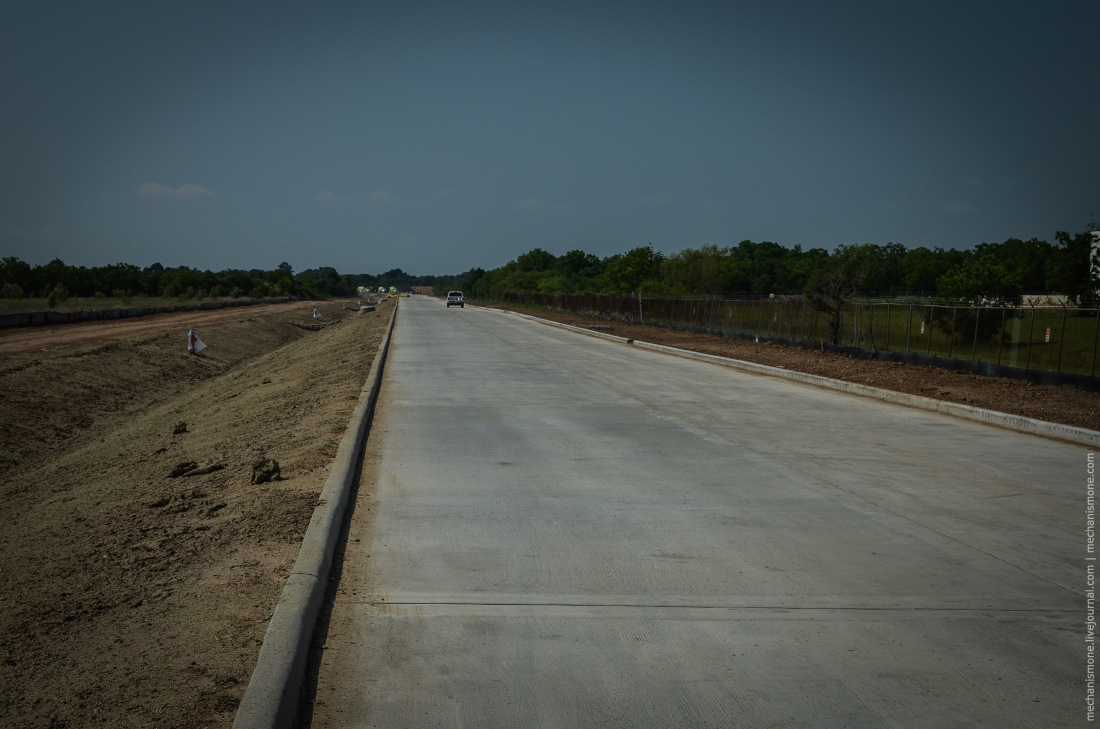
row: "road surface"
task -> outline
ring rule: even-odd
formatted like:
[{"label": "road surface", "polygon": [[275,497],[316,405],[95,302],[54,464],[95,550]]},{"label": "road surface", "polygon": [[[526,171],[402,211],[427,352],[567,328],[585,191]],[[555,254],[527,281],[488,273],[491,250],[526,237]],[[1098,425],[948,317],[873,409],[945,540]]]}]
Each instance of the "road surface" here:
[{"label": "road surface", "polygon": [[402,300],[330,622],[321,629],[326,645],[308,715],[316,727],[1065,727],[1085,723],[1083,495],[1087,450],[1071,445],[595,339],[486,309],[447,309],[438,300]]}]

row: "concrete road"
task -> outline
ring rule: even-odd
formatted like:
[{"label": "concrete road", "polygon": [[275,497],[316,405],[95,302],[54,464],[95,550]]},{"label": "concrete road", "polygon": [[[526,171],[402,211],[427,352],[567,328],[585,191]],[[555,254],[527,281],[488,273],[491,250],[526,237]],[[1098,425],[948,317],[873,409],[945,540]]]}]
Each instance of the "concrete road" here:
[{"label": "concrete road", "polygon": [[1083,448],[591,338],[493,311],[446,308],[436,300],[402,300],[318,680],[312,719],[316,727],[1061,727],[1085,723]]}]

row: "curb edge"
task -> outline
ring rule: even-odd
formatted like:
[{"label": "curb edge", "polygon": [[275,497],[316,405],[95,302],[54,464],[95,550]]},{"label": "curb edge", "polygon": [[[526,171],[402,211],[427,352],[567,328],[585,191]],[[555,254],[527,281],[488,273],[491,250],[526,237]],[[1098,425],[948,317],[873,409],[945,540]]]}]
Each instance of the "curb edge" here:
[{"label": "curb edge", "polygon": [[294,569],[288,577],[269,623],[257,661],[233,722],[234,729],[268,729],[293,727],[297,721],[298,707],[310,645],[327,584],[331,564],[363,444],[377,397],[398,309],[395,305],[386,331],[334,460],[333,465],[302,541]]},{"label": "curb edge", "polygon": [[1029,434],[1100,448],[1100,432],[1021,416],[863,385],[817,375],[661,345],[611,335],[511,311],[501,310],[506,313],[552,326],[672,355],[707,362],[762,375],[782,378],[810,385],[939,413]]}]

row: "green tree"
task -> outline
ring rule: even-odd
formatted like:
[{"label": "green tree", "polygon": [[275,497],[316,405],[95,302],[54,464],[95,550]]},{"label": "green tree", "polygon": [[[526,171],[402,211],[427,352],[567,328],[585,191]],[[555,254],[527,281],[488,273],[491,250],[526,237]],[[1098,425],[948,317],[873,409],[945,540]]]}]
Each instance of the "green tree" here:
[{"label": "green tree", "polygon": [[937,282],[938,290],[941,296],[974,305],[991,306],[1017,305],[1021,299],[1022,289],[1018,276],[1010,271],[1006,266],[991,255],[987,255],[979,258],[972,258],[964,264],[953,269],[939,278]]},{"label": "green tree", "polygon": [[660,280],[661,266],[665,259],[664,254],[654,251],[652,244],[636,248],[624,254],[616,254],[606,260],[605,274],[607,278],[608,293],[627,293],[639,291],[642,284],[652,280]]},{"label": "green tree", "polygon": [[1046,262],[1046,287],[1049,291],[1064,294],[1068,301],[1075,303],[1091,298],[1092,288],[1090,277],[1090,265],[1092,237],[1088,232],[1073,235],[1059,230],[1056,234],[1057,245]]},{"label": "green tree", "polygon": [[520,272],[543,272],[551,270],[555,265],[556,257],[540,248],[536,248],[526,253],[518,256],[515,261],[517,267]]},{"label": "green tree", "polygon": [[715,295],[721,293],[723,284],[724,262],[729,253],[729,248],[720,248],[715,245],[704,245],[697,249],[687,248],[668,257],[661,266],[662,281],[672,292],[682,294],[704,294]]}]

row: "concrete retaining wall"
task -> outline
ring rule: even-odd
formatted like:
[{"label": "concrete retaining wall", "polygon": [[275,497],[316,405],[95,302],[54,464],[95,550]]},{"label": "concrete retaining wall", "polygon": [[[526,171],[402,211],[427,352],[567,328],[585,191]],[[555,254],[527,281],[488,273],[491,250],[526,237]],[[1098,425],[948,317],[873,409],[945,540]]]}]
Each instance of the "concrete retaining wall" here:
[{"label": "concrete retaining wall", "polygon": [[388,327],[335,458],[331,471],[304,537],[293,571],[288,578],[267,629],[257,662],[233,724],[234,729],[262,729],[289,728],[295,726],[310,644],[328,581],[331,563],[352,488],[359,468],[359,459],[369,420],[375,404],[398,307],[395,306]]}]

